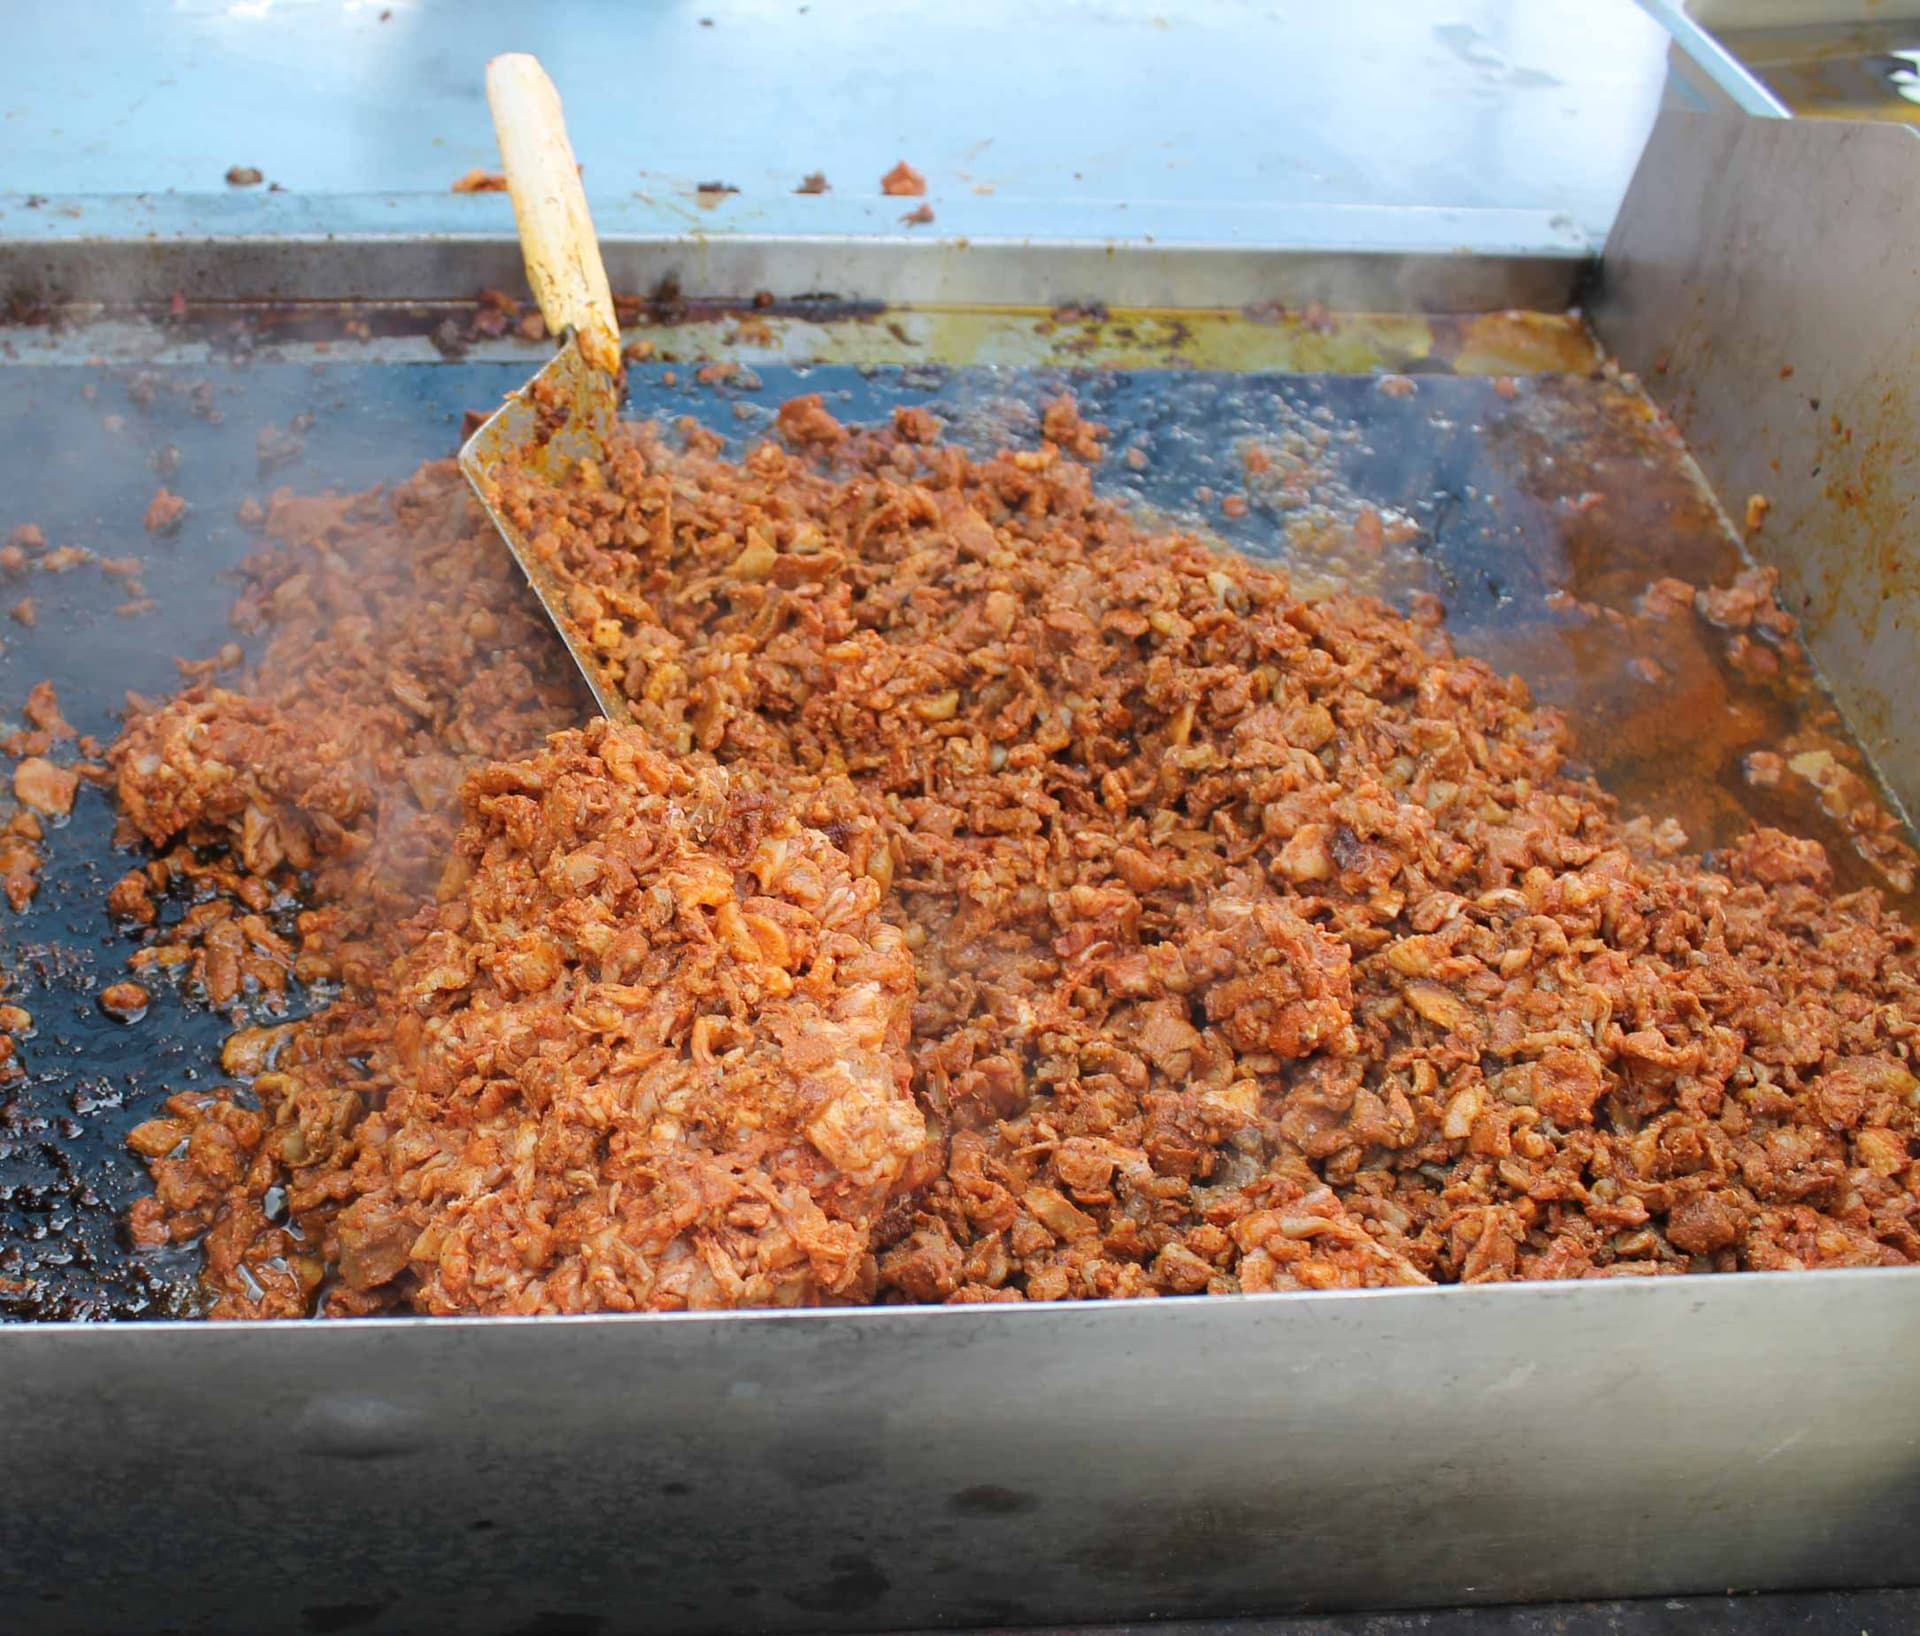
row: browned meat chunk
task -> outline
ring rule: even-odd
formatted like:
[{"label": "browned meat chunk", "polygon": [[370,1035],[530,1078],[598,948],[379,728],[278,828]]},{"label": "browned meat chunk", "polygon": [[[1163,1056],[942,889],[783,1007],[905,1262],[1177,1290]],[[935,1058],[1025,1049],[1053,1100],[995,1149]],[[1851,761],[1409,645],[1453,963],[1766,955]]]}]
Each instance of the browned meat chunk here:
[{"label": "browned meat chunk", "polygon": [[144,1016],[152,999],[144,987],[132,981],[121,981],[110,985],[100,992],[99,1001],[102,1010],[119,1021],[134,1022]]},{"label": "browned meat chunk", "polygon": [[40,756],[29,756],[16,765],[13,776],[14,797],[24,806],[45,817],[63,819],[71,812],[79,784],[79,775]]},{"label": "browned meat chunk", "polygon": [[187,510],[186,500],[163,487],[157,490],[147,507],[143,519],[144,528],[151,533],[170,533],[177,530]]},{"label": "browned meat chunk", "polygon": [[925,177],[903,159],[884,175],[880,183],[883,194],[890,196],[923,196],[927,190]]},{"label": "browned meat chunk", "polygon": [[44,681],[35,685],[29,693],[24,712],[33,727],[48,734],[51,739],[58,740],[75,737],[75,730],[64,718],[56,692],[51,682]]}]

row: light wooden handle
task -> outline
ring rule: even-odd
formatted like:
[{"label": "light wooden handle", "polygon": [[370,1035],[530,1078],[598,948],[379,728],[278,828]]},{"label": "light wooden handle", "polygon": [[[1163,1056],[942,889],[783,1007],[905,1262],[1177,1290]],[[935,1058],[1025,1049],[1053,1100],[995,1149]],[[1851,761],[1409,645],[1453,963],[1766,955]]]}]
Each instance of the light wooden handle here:
[{"label": "light wooden handle", "polygon": [[571,328],[589,357],[617,358],[618,321],[576,162],[567,136],[559,93],[535,57],[513,52],[491,59],[486,70],[486,87],[530,284],[549,331],[557,335]]}]

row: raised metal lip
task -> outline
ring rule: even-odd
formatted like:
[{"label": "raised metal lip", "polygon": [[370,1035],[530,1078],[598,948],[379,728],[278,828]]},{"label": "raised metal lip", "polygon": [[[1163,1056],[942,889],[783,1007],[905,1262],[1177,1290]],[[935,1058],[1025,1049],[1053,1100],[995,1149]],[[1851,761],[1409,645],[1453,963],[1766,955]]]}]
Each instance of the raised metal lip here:
[{"label": "raised metal lip", "polygon": [[1446,1301],[1456,1304],[1553,1301],[1660,1302],[1685,1303],[1680,1320],[1712,1321],[1703,1307],[1721,1294],[1802,1285],[1815,1278],[1825,1284],[1897,1283],[1920,1292],[1920,1265],[1582,1279],[1225,1294],[1124,1300],[1075,1299],[1052,1302],[756,1308],[660,1312],[369,1317],[213,1320],[200,1318],[25,1322],[0,1326],[0,1347],[24,1335],[123,1335],[128,1333],[309,1336],[317,1332],[394,1334],[452,1329],[564,1329],[608,1325],[645,1328],[661,1324],[843,1324],[853,1321],[966,1323],[1035,1322],[1065,1313],[1100,1323],[1180,1323],[1191,1308],[1250,1307],[1277,1312],[1299,1308],[1302,1312],[1387,1301]]}]

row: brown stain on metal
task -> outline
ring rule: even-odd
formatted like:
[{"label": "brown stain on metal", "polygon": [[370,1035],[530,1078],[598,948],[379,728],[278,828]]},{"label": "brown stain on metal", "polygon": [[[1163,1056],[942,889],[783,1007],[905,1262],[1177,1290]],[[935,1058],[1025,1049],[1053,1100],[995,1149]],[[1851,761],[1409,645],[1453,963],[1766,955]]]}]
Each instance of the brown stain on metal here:
[{"label": "brown stain on metal", "polygon": [[[1897,373],[1883,372],[1876,387],[1851,398],[1852,415],[1838,413],[1814,395],[1803,400],[1810,424],[1803,456],[1814,485],[1791,516],[1774,518],[1757,543],[1761,555],[1781,563],[1790,607],[1800,616],[1807,639],[1823,653],[1862,651],[1893,639],[1882,625],[1920,619],[1920,548],[1917,544],[1913,471],[1916,430],[1911,393]],[[1866,744],[1882,749],[1910,737],[1907,688],[1876,679],[1870,667],[1858,667],[1847,699],[1853,730]]]},{"label": "brown stain on metal", "polygon": [[[646,293],[614,295],[622,328],[654,343],[657,355],[695,364],[722,359],[821,363],[992,362],[1014,367],[1190,368],[1289,373],[1447,373],[1515,376],[1590,372],[1600,367],[1601,352],[1582,320],[1573,314],[1510,312],[1483,314],[1332,313],[1315,306],[1223,309],[985,306],[894,306],[849,300],[831,292],[748,292],[737,298],[690,297],[669,280]],[[498,298],[463,302],[331,303],[186,302],[179,311],[134,309],[130,316],[152,318],[174,343],[253,353],[277,347],[312,346],[350,362],[356,348],[455,333],[464,345],[512,348],[513,334],[478,322]],[[528,342],[519,349],[531,360],[544,357],[550,342]]]},{"label": "brown stain on metal", "polygon": [[1851,572],[1828,575],[1829,594],[1817,616],[1809,610],[1810,628],[1823,633],[1843,601],[1858,603],[1861,637],[1870,641],[1877,632],[1883,611],[1920,593],[1920,556],[1916,555],[1910,475],[1914,457],[1912,418],[1905,390],[1887,386],[1873,401],[1865,424],[1849,423],[1836,414],[1829,416],[1816,453],[1822,472],[1822,492],[1849,543],[1848,560],[1868,569],[1863,582]]},{"label": "brown stain on metal", "polygon": [[[1725,583],[1752,563],[1669,427],[1642,392],[1605,380],[1543,377],[1504,415],[1489,419],[1484,434],[1495,460],[1538,504],[1514,550],[1563,596],[1558,612],[1521,597],[1458,635],[1459,646],[1525,678],[1535,696],[1567,713],[1578,758],[1629,814],[1677,818],[1695,848],[1724,845],[1758,821],[1814,837],[1827,846],[1842,881],[1851,887],[1877,886],[1913,913],[1920,900],[1892,892],[1806,782],[1789,776],[1772,788],[1757,786],[1745,773],[1750,753],[1818,747],[1878,791],[1879,784],[1798,642],[1770,643],[1751,637],[1747,664],[1736,662],[1740,634],[1712,626],[1689,607],[1663,616],[1649,611],[1642,595],[1654,580],[1671,577],[1701,588]],[[1917,566],[1907,561],[1901,570],[1910,584]]]},{"label": "brown stain on metal", "polygon": [[1450,356],[1456,373],[1579,374],[1599,368],[1603,357],[1594,338],[1582,323],[1565,315],[1511,309],[1457,320],[1458,341]]}]

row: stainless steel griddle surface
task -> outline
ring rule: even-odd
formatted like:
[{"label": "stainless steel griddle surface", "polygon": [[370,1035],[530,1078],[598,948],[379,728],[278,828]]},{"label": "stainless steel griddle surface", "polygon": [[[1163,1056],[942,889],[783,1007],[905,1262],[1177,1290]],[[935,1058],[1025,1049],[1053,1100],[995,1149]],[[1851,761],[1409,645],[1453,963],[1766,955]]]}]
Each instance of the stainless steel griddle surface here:
[{"label": "stainless steel griddle surface", "polygon": [[[1707,847],[1761,816],[1825,838],[1856,880],[1866,878],[1817,809],[1765,803],[1741,778],[1743,753],[1801,730],[1840,736],[1836,718],[1804,671],[1754,686],[1725,661],[1725,637],[1693,619],[1642,618],[1636,604],[1648,581],[1668,573],[1705,585],[1737,572],[1744,559],[1680,450],[1638,395],[1603,373],[1501,377],[1426,373],[1390,391],[1368,375],[1236,375],[1204,371],[765,367],[702,384],[689,367],[656,362],[634,371],[629,413],[647,419],[692,416],[741,444],[759,434],[788,395],[819,390],[843,420],[876,420],[901,403],[930,403],[948,416],[951,436],[976,446],[1035,439],[1037,406],[1068,386],[1112,434],[1097,480],[1108,493],[1258,557],[1280,558],[1304,588],[1362,587],[1400,604],[1423,592],[1443,599],[1458,645],[1522,675],[1575,718],[1580,755],[1630,811],[1676,816]],[[239,502],[285,484],[305,493],[394,482],[456,447],[464,411],[489,407],[526,376],[524,362],[432,365],[235,363],[139,369],[51,365],[0,369],[0,531],[32,521],[54,542],[143,557],[154,613],[117,618],[122,591],[92,567],[0,585],[0,604],[31,594],[40,614],[34,629],[0,620],[0,713],[16,711],[33,683],[50,678],[76,727],[110,740],[129,690],[157,696],[180,686],[174,659],[209,654],[231,639],[232,569],[262,542],[235,519]],[[101,1013],[95,994],[120,975],[133,942],[108,922],[104,894],[133,859],[114,850],[109,795],[87,786],[69,825],[50,835],[40,897],[0,925],[11,1000],[34,1013],[22,1080],[0,1090],[0,1320],[181,1316],[193,1312],[193,1252],[132,1253],[118,1223],[146,1180],[123,1139],[171,1091],[215,1082],[227,1019],[162,986],[146,1019],[125,1027]],[[192,506],[177,536],[148,536],[139,521],[160,476]],[[1383,519],[1377,548],[1355,547],[1353,522],[1369,507]],[[1256,445],[1274,457],[1265,473],[1249,477],[1243,456]],[[1246,516],[1225,516],[1220,498],[1245,496]],[[1658,687],[1631,667],[1637,658],[1659,666]],[[295,992],[296,1011],[325,999]]]}]

